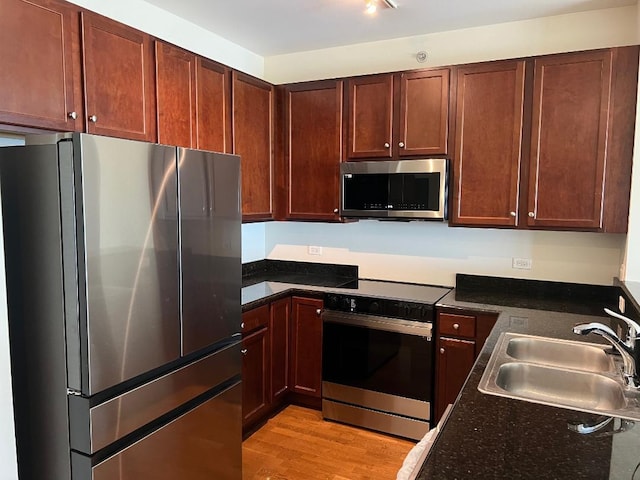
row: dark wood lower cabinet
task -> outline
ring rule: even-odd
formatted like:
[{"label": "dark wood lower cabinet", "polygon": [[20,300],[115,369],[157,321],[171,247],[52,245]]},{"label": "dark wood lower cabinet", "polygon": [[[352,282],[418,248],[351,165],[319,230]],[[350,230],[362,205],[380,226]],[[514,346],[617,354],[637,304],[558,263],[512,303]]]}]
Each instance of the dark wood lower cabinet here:
[{"label": "dark wood lower cabinet", "polygon": [[437,357],[436,361],[437,369],[437,391],[435,413],[436,417],[436,421],[441,417],[448,404],[453,403],[462,387],[472,367],[475,360],[475,341],[444,338],[438,338],[437,347]]},{"label": "dark wood lower cabinet", "polygon": [[242,389],[243,399],[242,403],[243,419],[243,427],[252,424],[258,420],[269,407],[269,353],[268,328],[264,327],[242,339]]},{"label": "dark wood lower cabinet", "polygon": [[320,316],[323,305],[323,301],[319,299],[292,297],[292,357],[290,365],[291,371],[291,392],[317,398],[321,398],[322,368],[322,321]]},{"label": "dark wood lower cabinet", "polygon": [[245,434],[253,431],[258,424],[287,403],[297,403],[319,409],[321,395],[322,345],[322,324],[320,313],[324,302],[320,299],[297,297],[286,297],[247,311],[243,313],[243,334],[242,345],[243,427]]},{"label": "dark wood lower cabinet", "polygon": [[434,414],[434,425],[440,419],[448,404],[454,403],[472,367],[496,321],[498,314],[494,313],[463,311],[455,309],[443,309],[438,312],[436,322],[436,372]]},{"label": "dark wood lower cabinet", "polygon": [[285,298],[271,303],[270,308],[270,315],[269,332],[271,356],[270,383],[270,399],[272,403],[280,402],[288,391],[289,385],[290,334],[291,314],[291,302],[290,298]]}]

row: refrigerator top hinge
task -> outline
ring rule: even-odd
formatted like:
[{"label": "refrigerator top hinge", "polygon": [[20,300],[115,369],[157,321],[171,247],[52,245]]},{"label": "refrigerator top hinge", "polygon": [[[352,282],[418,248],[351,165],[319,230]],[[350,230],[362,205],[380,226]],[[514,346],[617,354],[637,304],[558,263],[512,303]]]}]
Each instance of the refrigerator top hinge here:
[{"label": "refrigerator top hinge", "polygon": [[77,390],[69,388],[67,388],[67,395],[77,396],[81,396],[81,392]]}]

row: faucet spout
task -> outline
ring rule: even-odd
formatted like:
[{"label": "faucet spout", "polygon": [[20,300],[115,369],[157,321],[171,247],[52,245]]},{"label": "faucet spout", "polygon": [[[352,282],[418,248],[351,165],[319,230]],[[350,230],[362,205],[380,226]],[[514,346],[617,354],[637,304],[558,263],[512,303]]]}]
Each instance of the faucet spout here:
[{"label": "faucet spout", "polygon": [[634,349],[630,347],[616,335],[616,333],[609,327],[600,323],[594,322],[581,324],[573,326],[573,332],[580,335],[586,335],[592,333],[599,335],[606,339],[621,355],[623,362],[623,375],[627,388],[640,388],[640,382],[637,377],[636,366],[636,362],[634,356]]}]

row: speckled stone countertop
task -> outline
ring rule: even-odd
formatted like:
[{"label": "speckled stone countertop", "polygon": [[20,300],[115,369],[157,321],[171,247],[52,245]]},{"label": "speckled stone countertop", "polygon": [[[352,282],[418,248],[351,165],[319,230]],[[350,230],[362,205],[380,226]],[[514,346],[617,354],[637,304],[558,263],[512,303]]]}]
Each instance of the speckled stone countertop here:
[{"label": "speckled stone countertop", "polygon": [[598,343],[603,343],[598,336],[579,337],[571,332],[573,324],[592,321],[608,323],[607,318],[571,312],[569,300],[561,312],[466,301],[469,295],[460,295],[454,290],[439,301],[437,306],[461,309],[500,312],[496,325],[477,360],[448,418],[436,440],[417,478],[421,480],[436,479],[640,479],[640,423],[623,433],[612,434],[620,425],[620,420],[616,419],[602,431],[587,435],[578,434],[568,429],[568,422],[594,422],[599,416],[566,409],[552,407],[485,394],[478,391],[478,385],[496,342],[502,332],[514,332]]}]

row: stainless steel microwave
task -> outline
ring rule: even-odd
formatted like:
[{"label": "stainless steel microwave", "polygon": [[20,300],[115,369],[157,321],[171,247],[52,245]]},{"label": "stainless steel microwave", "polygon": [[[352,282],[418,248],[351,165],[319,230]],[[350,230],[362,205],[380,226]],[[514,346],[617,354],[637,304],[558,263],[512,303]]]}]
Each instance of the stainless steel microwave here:
[{"label": "stainless steel microwave", "polygon": [[341,189],[340,215],[345,217],[415,219],[426,219],[443,220],[447,218],[448,160],[444,158],[431,159],[387,161],[347,162],[340,165]]}]

